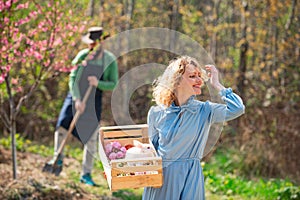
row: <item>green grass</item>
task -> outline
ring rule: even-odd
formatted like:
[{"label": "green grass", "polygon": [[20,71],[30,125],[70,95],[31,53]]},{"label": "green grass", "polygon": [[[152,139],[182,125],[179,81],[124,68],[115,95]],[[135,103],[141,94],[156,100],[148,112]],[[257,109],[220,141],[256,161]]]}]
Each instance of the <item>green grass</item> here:
[{"label": "green grass", "polygon": [[217,194],[222,195],[222,198],[229,199],[236,199],[232,196],[239,196],[237,199],[257,199],[271,200],[275,199],[282,200],[287,200],[300,199],[300,187],[296,185],[289,180],[275,179],[265,179],[261,177],[256,177],[255,180],[250,180],[238,174],[237,169],[240,169],[239,165],[242,165],[239,160],[243,160],[238,156],[239,154],[237,150],[227,149],[224,151],[221,149],[215,152],[214,156],[210,159],[209,163],[202,163],[204,176],[205,176],[205,186],[208,191],[213,194]]},{"label": "green grass", "polygon": [[124,200],[139,200],[141,199],[143,190],[141,189],[127,189],[125,190],[119,190],[115,192],[113,192],[113,196],[118,197]]},{"label": "green grass", "polygon": [[[219,148],[207,163],[202,162],[204,177],[205,175],[205,183],[206,195],[208,200],[271,200],[275,199],[280,200],[300,200],[300,187],[296,185],[289,180],[275,179],[264,179],[260,177],[250,180],[238,174],[238,170],[242,164],[238,151],[231,149],[225,149]],[[97,195],[104,195],[108,194],[125,200],[137,200],[141,199],[143,189],[131,189],[121,190],[111,193],[108,188],[106,182],[100,182],[100,188],[90,187],[85,188],[86,191]],[[17,150],[19,151],[35,153],[47,157],[53,155],[53,147],[36,144],[17,135],[16,136]],[[82,158],[82,148],[70,146],[66,145],[65,152],[66,156],[74,158],[81,162]],[[96,174],[102,174],[103,170],[102,162],[96,160],[93,173]],[[68,172],[68,178],[75,183],[79,183],[79,179],[78,172]],[[10,148],[11,139],[3,138],[0,140],[0,144],[6,148]],[[70,184],[65,187],[78,187],[76,184],[74,185]]]}]

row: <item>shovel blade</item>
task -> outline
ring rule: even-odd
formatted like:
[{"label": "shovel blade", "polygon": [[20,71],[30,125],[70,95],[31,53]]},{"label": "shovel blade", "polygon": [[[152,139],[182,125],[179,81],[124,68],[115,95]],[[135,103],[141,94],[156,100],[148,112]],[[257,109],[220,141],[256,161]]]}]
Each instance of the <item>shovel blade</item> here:
[{"label": "shovel blade", "polygon": [[57,176],[59,176],[62,170],[62,165],[58,165],[46,163],[42,170],[44,172],[54,174]]}]

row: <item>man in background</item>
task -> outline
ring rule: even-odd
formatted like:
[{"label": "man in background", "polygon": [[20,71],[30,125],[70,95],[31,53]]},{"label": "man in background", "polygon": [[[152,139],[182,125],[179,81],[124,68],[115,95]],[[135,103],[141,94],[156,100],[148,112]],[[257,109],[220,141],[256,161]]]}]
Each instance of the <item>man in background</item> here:
[{"label": "man in background", "polygon": [[[82,42],[88,45],[88,48],[81,50],[73,60],[72,64],[78,66],[70,73],[69,86],[69,91],[62,108],[56,125],[54,151],[56,155],[61,143],[66,136],[70,125],[76,111],[81,113],[75,128],[71,133],[80,140],[84,145],[82,168],[80,182],[96,187],[96,184],[93,180],[91,174],[95,156],[97,152],[98,129],[100,125],[102,101],[102,91],[112,91],[118,82],[118,67],[115,56],[111,52],[104,50],[103,33],[103,27],[90,27],[86,35],[82,37]],[[86,103],[82,102],[83,96],[89,85],[93,86],[93,89]],[[58,159],[57,164],[63,167],[63,153]]]}]

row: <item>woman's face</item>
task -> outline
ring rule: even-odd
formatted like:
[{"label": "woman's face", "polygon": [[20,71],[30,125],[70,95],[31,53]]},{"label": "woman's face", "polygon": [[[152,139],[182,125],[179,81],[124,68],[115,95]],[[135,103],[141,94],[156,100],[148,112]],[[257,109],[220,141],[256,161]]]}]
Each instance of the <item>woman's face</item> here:
[{"label": "woman's face", "polygon": [[197,95],[201,94],[201,86],[203,85],[203,81],[201,77],[201,73],[199,69],[193,65],[189,64],[190,65],[187,65],[184,73],[182,76],[182,78],[180,83],[178,87],[186,94],[191,95]]}]

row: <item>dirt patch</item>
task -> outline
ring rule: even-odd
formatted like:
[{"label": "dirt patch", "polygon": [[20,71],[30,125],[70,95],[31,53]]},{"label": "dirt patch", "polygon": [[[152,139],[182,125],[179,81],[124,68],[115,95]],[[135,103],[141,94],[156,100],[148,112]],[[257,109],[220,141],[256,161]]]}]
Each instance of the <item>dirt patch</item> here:
[{"label": "dirt patch", "polygon": [[[92,199],[115,200],[120,199],[110,195],[109,192],[105,195],[98,195],[87,192],[86,187],[90,187],[70,179],[70,173],[79,178],[81,165],[77,160],[70,158],[66,158],[64,161],[64,169],[59,177],[42,172],[42,168],[47,160],[46,158],[38,155],[24,152],[17,152],[17,159],[18,163],[17,178],[15,181],[13,178],[12,172],[11,151],[0,147],[0,199],[24,199],[29,200],[38,199],[53,200],[51,199],[69,200],[73,199],[75,200]],[[107,186],[104,185],[97,188],[100,190],[107,190]],[[103,183],[105,181],[102,177],[97,177],[97,181]]]}]

